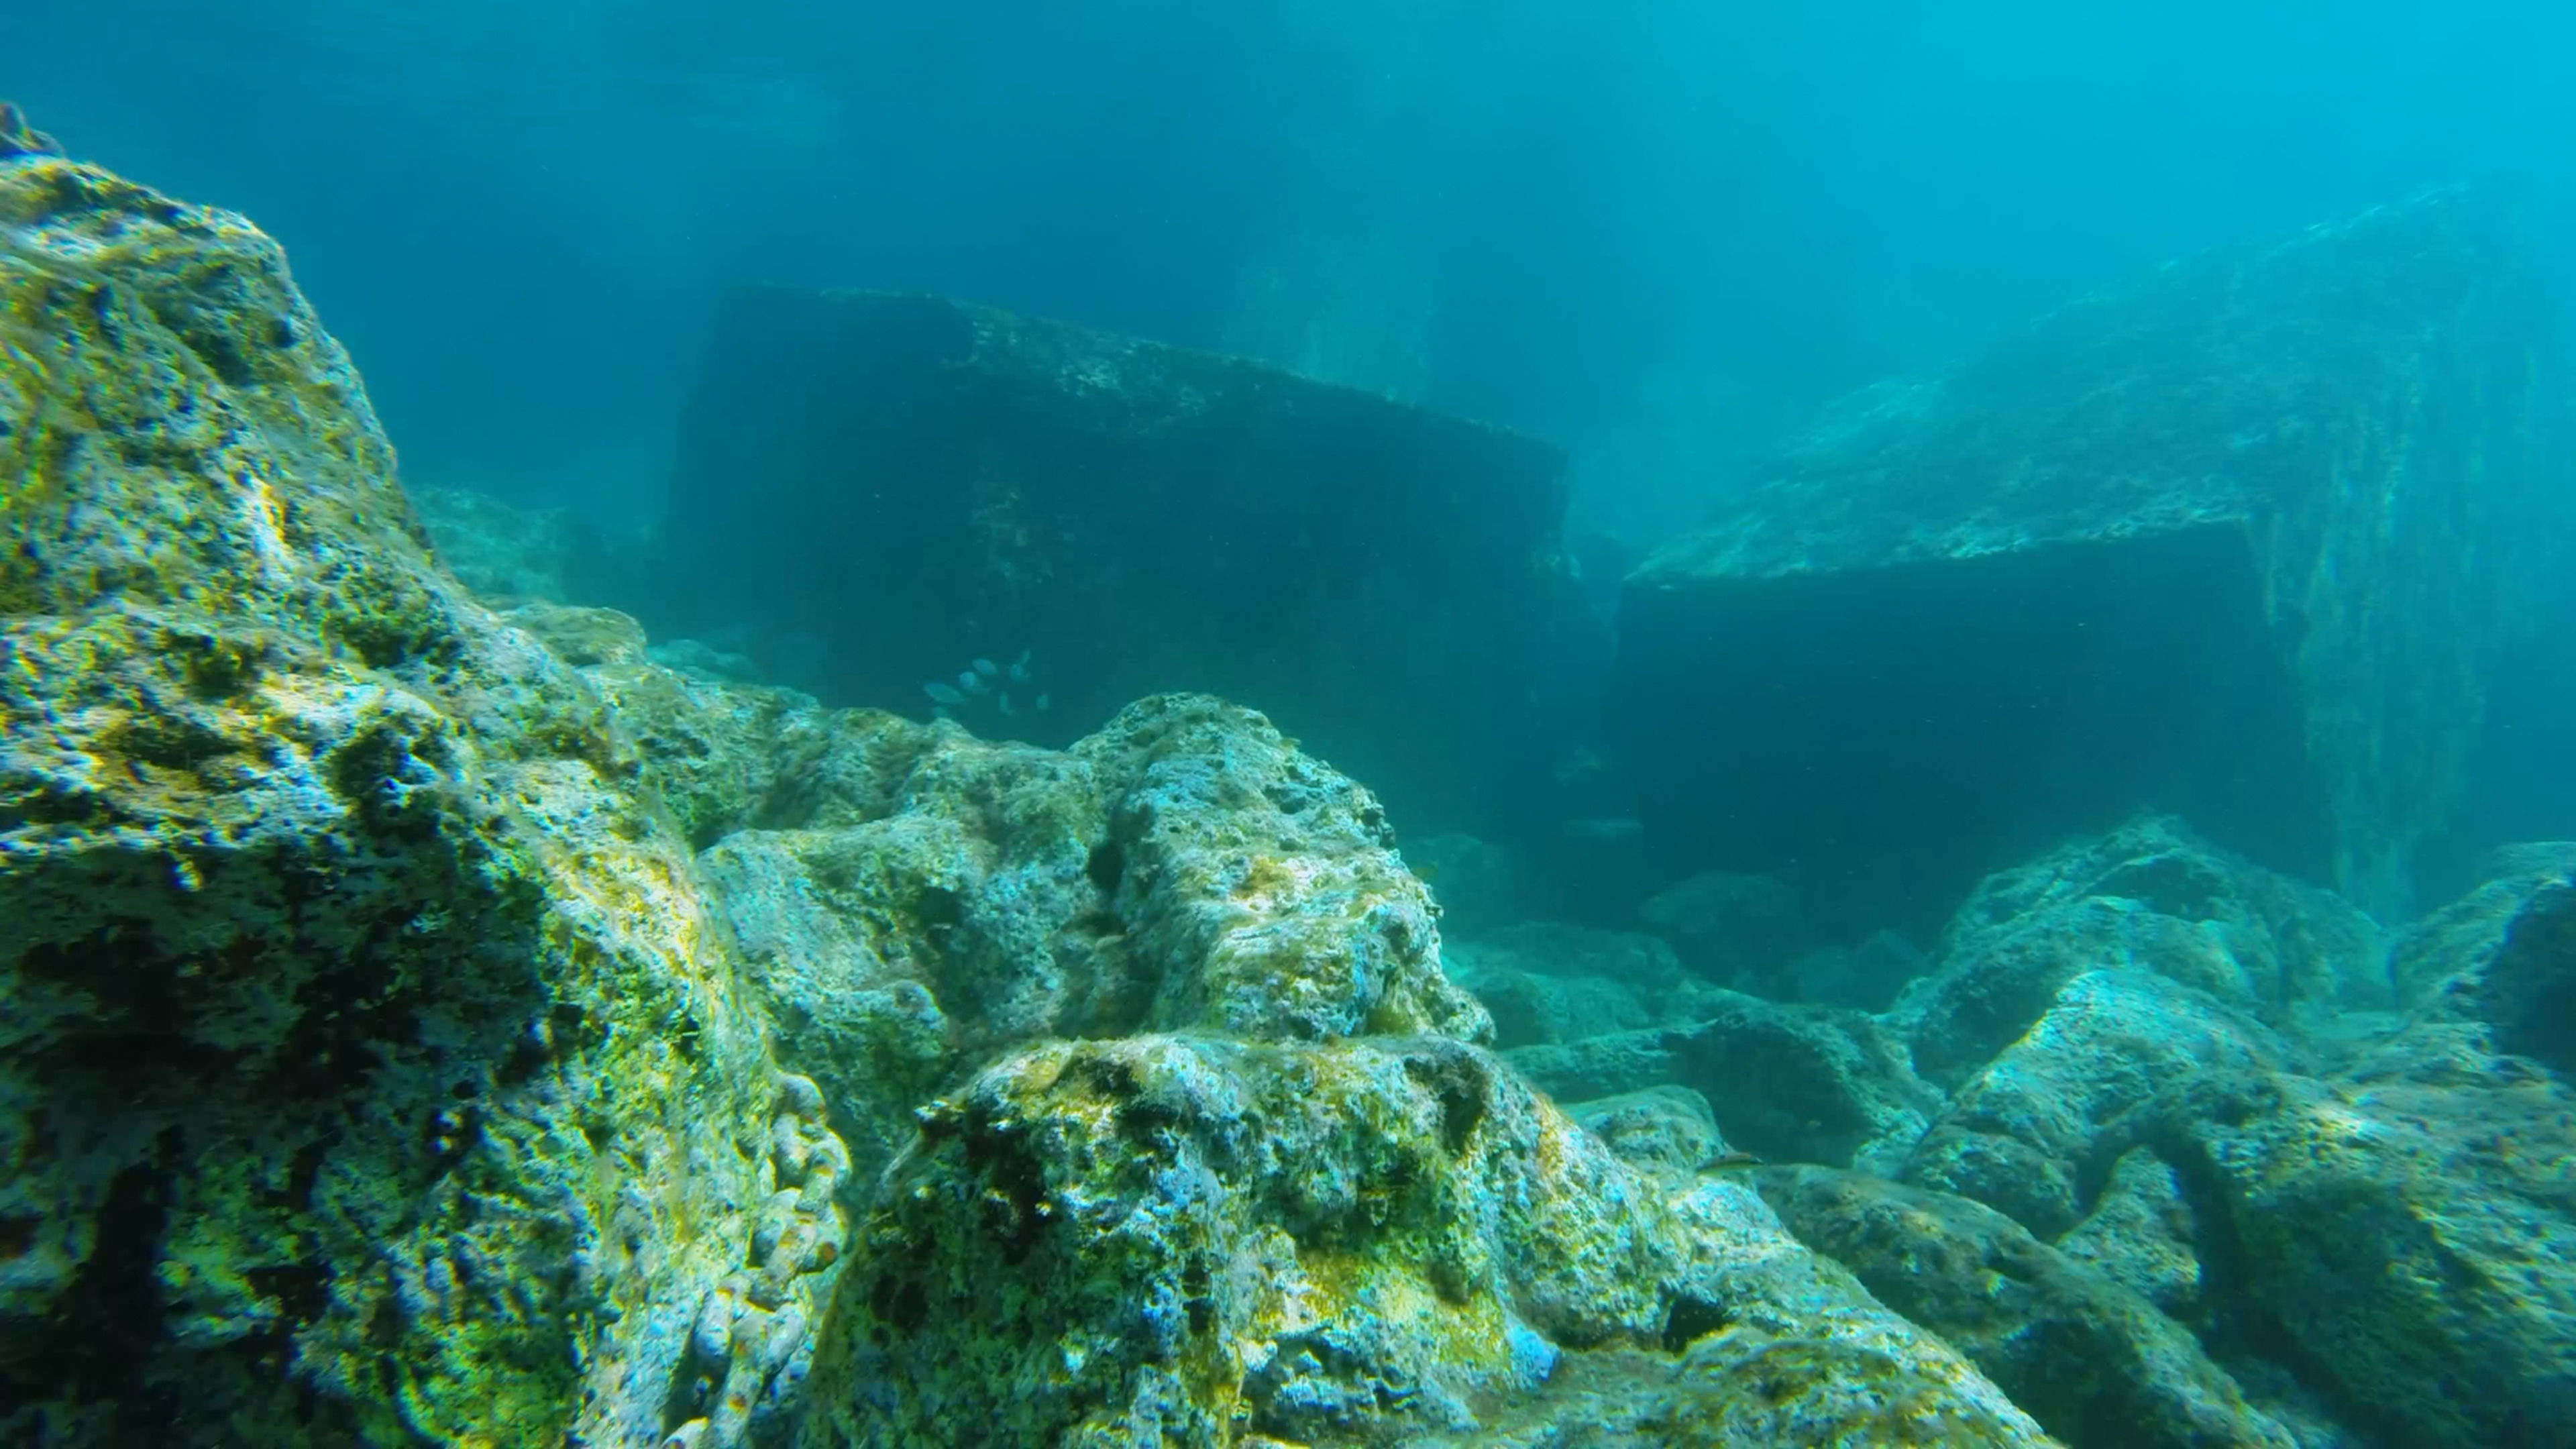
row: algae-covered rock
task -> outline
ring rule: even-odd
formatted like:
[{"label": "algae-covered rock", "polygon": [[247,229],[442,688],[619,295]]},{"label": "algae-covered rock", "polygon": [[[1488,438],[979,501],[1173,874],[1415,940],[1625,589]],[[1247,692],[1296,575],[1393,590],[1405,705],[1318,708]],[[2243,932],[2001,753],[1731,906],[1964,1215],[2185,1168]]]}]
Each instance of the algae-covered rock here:
[{"label": "algae-covered rock", "polygon": [[1693,1089],[1666,1085],[1588,1102],[1565,1104],[1565,1113],[1619,1157],[1645,1170],[1687,1175],[1726,1157],[1730,1151],[1719,1132],[1708,1099]]},{"label": "algae-covered rock", "polygon": [[925,1108],[923,1148],[897,1165],[864,1228],[809,1383],[820,1398],[808,1445],[1431,1442],[1552,1412],[1539,1383],[1584,1351],[1642,1344],[1688,1352],[1694,1385],[1641,1387],[1626,1412],[1653,1415],[1683,1443],[1996,1443],[2040,1442],[2027,1420],[1935,1341],[1914,1332],[1794,1243],[1743,1185],[1707,1178],[1683,1188],[1637,1175],[1480,1049],[1438,1038],[1262,1043],[1153,1036],[1033,1047],[995,1064],[958,1095]]},{"label": "algae-covered rock", "polygon": [[1116,782],[1108,852],[1097,868],[1111,878],[1136,951],[1166,965],[1150,1019],[1157,1029],[1209,1028],[1243,1035],[1315,1039],[1356,1034],[1438,1033],[1468,1040],[1489,1039],[1492,1024],[1480,1005],[1442,973],[1430,894],[1405,868],[1383,809],[1368,790],[1292,747],[1263,716],[1202,696],[1161,696],[1132,705],[1074,751]]},{"label": "algae-covered rock", "polygon": [[1937,968],[1902,994],[1888,1019],[1911,1039],[1917,1068],[1935,1081],[1956,1085],[2040,1020],[2069,980],[2106,965],[2151,972],[2275,1026],[2317,1023],[2341,1012],[2390,1008],[2381,932],[2370,919],[2330,893],[2305,886],[2207,845],[2170,817],[2141,817],[2108,834],[2083,838],[1984,880],[1951,920]]},{"label": "algae-covered rock", "polygon": [[2206,1271],[2199,1246],[2201,1231],[2186,1185],[2174,1168],[2146,1147],[2136,1147],[2119,1156],[2087,1216],[2055,1241],[2056,1248],[2151,1302],[2168,1315],[2188,1319],[2202,1308]]},{"label": "algae-covered rock", "polygon": [[1488,1036],[1483,1009],[1445,977],[1428,897],[1394,854],[1381,810],[1367,790],[1288,746],[1261,715],[1200,696],[1143,700],[1068,752],[977,740],[953,724],[918,725],[873,711],[819,711],[803,698],[646,669],[608,671],[602,682],[644,726],[647,778],[666,778],[697,832],[725,832],[700,857],[792,1059],[822,1082],[838,1122],[869,1172],[910,1139],[913,1109],[938,1081],[1028,1040],[1203,1028],[1249,1037],[1330,1038],[1370,1030]]},{"label": "algae-covered rock", "polygon": [[1577,1042],[1611,1033],[1689,1022],[1727,994],[1683,967],[1671,947],[1658,937],[1549,922],[1527,922],[1463,940],[1448,935],[1444,923],[1444,963],[1452,978],[1478,996],[1495,1019],[1497,1045],[1505,1049]]},{"label": "algae-covered rock", "polygon": [[2004,1215],[1965,1199],[1900,1186],[1871,1176],[1815,1167],[1765,1167],[1753,1173],[1758,1189],[1802,1242],[1853,1270],[1877,1298],[1960,1349],[2048,1430],[2071,1444],[2208,1449],[2229,1446],[2295,1449],[2294,1435],[2251,1403],[2235,1380],[2207,1356],[2192,1335],[2139,1295],[2038,1240]]},{"label": "algae-covered rock", "polygon": [[1517,1068],[1566,1101],[1611,1096],[1669,1084],[1704,1094],[1729,1142],[1771,1160],[1819,1162],[1893,1173],[1942,1108],[1942,1094],[1914,1074],[1903,1041],[1861,1012],[1797,1004],[1779,1005],[1734,992],[1716,992],[1702,1003],[1698,1021],[1520,1048],[1508,1053]]},{"label": "algae-covered rock", "polygon": [[2269,1028],[2203,994],[2151,972],[2103,969],[2069,980],[2040,1021],[1956,1093],[1931,1130],[1903,1162],[1906,1181],[1968,1197],[2004,1212],[2043,1237],[2054,1238],[2084,1216],[2097,1143],[2128,1113],[2188,1075],[2286,1066],[2293,1053]]},{"label": "algae-covered rock", "polygon": [[2346,1078],[2253,1074],[2195,1079],[2156,1104],[2149,1130],[2156,1153],[2180,1168],[2207,1238],[2226,1245],[2231,1314],[2294,1348],[2304,1376],[2349,1423],[2372,1426],[2387,1445],[2576,1444],[2576,1198],[2565,1179],[2576,1145],[2576,1093],[2519,1061],[2458,1048],[2437,1028],[2410,1032]]},{"label": "algae-covered rock", "polygon": [[696,1417],[730,1443],[803,1342],[809,1290],[838,1251],[840,1162],[809,1086],[777,1067],[692,868],[598,694],[533,636],[485,612],[431,562],[356,374],[293,286],[277,246],[236,216],[178,204],[90,167],[22,156],[0,176],[0,782],[0,1160],[0,1216],[13,1246],[0,1281],[0,1415],[9,1437],[63,1444],[650,1443]]}]

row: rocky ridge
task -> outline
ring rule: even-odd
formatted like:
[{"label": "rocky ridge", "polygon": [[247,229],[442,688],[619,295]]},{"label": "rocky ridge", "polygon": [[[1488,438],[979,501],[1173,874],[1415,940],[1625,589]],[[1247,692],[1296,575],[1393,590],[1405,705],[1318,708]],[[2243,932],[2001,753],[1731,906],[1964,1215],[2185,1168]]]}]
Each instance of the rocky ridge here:
[{"label": "rocky ridge", "polygon": [[1147,699],[1066,752],[1005,745],[660,664],[623,616],[544,601],[477,601],[431,553],[357,378],[255,228],[53,156],[0,161],[0,460],[10,477],[0,594],[0,976],[12,1008],[1,1047],[0,1425],[47,1443],[1353,1444],[1454,1435],[1660,1434],[1659,1442],[2047,1442],[1968,1362],[1797,1243],[1743,1183],[1629,1165],[1491,1054],[1489,1015],[1443,973],[1436,913],[1368,791],[1297,751],[1258,715],[1200,696]]}]

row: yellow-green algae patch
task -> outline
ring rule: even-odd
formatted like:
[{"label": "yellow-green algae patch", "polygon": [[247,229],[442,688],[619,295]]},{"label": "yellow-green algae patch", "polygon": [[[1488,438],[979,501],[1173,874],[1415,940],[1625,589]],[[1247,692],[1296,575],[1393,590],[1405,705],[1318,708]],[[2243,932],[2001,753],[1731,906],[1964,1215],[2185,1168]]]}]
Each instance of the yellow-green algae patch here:
[{"label": "yellow-green algae patch", "polygon": [[741,991],[725,934],[584,679],[468,598],[429,559],[354,371],[295,290],[277,246],[237,217],[175,203],[93,168],[40,156],[0,165],[0,776],[0,981],[11,1009],[0,1037],[0,1218],[46,1224],[0,1282],[7,1357],[0,1434],[64,1444],[647,1443],[698,1413],[733,1366],[692,1355],[689,1329],[727,1274],[771,1272],[750,1260],[775,1185],[811,1181],[816,1150]]}]

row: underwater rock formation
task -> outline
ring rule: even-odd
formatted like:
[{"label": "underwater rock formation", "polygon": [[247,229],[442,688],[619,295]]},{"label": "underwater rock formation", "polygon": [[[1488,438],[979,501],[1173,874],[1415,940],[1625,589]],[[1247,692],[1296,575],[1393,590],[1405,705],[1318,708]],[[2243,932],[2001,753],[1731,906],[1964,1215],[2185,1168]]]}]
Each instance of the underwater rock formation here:
[{"label": "underwater rock formation", "polygon": [[611,597],[662,636],[739,629],[818,637],[814,674],[782,677],[833,702],[922,711],[924,681],[951,678],[962,660],[1030,652],[1049,666],[1050,715],[1017,717],[1017,732],[1059,746],[1145,693],[1200,689],[1260,708],[1378,789],[1419,828],[1476,828],[1534,799],[1579,707],[1571,683],[1597,675],[1608,645],[1580,600],[1557,534],[1564,505],[1563,456],[1538,441],[1229,359],[926,297],[743,288],[728,293],[682,428],[678,469],[656,560]]},{"label": "underwater rock formation", "polygon": [[1482,1000],[1495,1021],[1495,1045],[1504,1049],[1570,1043],[1609,1034],[1693,1021],[1723,993],[1683,968],[1670,946],[1657,937],[1548,922],[1528,922],[1469,937],[1452,936],[1444,919],[1444,964],[1451,977]]},{"label": "underwater rock formation", "polygon": [[1529,1443],[2049,1442],[1974,1366],[1797,1243],[1743,1182],[1689,1172],[1691,1131],[1634,1167],[1489,1053],[1490,1018],[1442,972],[1436,912],[1368,790],[1299,751],[1256,713],[1198,695],[1148,697],[1062,753],[1010,745],[657,662],[632,618],[533,597],[495,613],[436,565],[357,377],[256,229],[55,158],[0,162],[0,524],[0,994],[0,1436],[51,1445],[560,1445],[724,1449],[746,1444]]},{"label": "underwater rock formation", "polygon": [[0,1426],[47,1443],[647,1443],[694,1419],[729,1444],[803,1345],[843,1231],[839,1144],[822,1128],[811,1084],[781,1069],[741,995],[722,927],[600,696],[533,636],[481,609],[431,563],[356,373],[292,285],[278,247],[235,215],[182,205],[87,166],[28,157],[0,164],[0,475],[0,660],[0,979],[11,1007],[0,1043],[0,1212],[11,1245],[0,1281]]},{"label": "underwater rock formation", "polygon": [[2348,1423],[2372,1426],[2380,1442],[2406,1449],[2465,1444],[2576,1445],[2576,1316],[2576,1206],[2564,1179],[2576,1147],[2576,1093],[2519,1058],[2489,1056],[2438,1025],[2411,1029],[2348,1071],[2326,1078],[2287,1073],[2216,1074],[2175,1083],[2129,1125],[2129,1134],[2175,1168],[2187,1187],[2203,1245],[2224,1262],[2202,1284],[2220,1319],[2261,1340],[2292,1348],[2303,1379]]},{"label": "underwater rock formation", "polygon": [[2576,1074],[2576,843],[2556,842],[2509,847],[2491,862],[2491,879],[2408,929],[2392,950],[2391,971],[2403,1002],[2431,1020],[2475,1023],[2488,1029],[2492,1048],[2535,1058],[2563,1075]]},{"label": "underwater rock formation", "polygon": [[2294,1060],[2292,1050],[2268,1029],[2206,994],[2149,971],[2113,967],[2069,979],[2037,1022],[1953,1095],[1946,1110],[1906,1158],[1900,1175],[1908,1182],[1964,1196],[2000,1210],[2043,1237],[2054,1238],[2083,1217],[2086,1181],[2104,1134],[2175,1078],[2247,1068],[2280,1068]]},{"label": "underwater rock formation", "polygon": [[1860,1011],[1769,1001],[1711,984],[1683,966],[1671,948],[1655,937],[1550,923],[1528,923],[1457,943],[1448,950],[1457,979],[1483,999],[1495,1019],[1496,1041],[1516,1067],[1563,1101],[1582,1101],[1662,1088],[1684,1089],[1708,1101],[1730,1142],[1766,1157],[1860,1165],[1893,1172],[1939,1110],[1940,1093],[1913,1075],[1902,1039]]},{"label": "underwater rock formation", "polygon": [[[2008,1030],[2018,1034],[1968,1077],[1904,1168],[1907,1180],[1982,1200],[2191,1326],[2282,1422],[2341,1420],[2398,1449],[2469,1443],[2571,1445],[2576,1383],[2576,1201],[2564,1179],[2576,1151],[2576,1094],[2546,1060],[2558,1010],[2519,1010],[2565,979],[2565,845],[2502,852],[2496,879],[2396,939],[2411,1012],[2379,1010],[2382,987],[2350,908],[2212,852],[2130,849],[2170,828],[2148,821],[1994,878],[1962,914],[1948,958],[1923,997],[1955,1005],[1901,1022],[1957,1059]],[[2241,987],[2246,981],[2306,984],[2307,1005]],[[2056,980],[2056,998],[2026,1026],[2025,990]],[[2069,914],[2123,922],[2120,932],[2067,928]],[[2022,936],[2027,953],[1978,945]],[[2279,1393],[2313,1401],[2292,1414]]]},{"label": "underwater rock formation", "polygon": [[1982,880],[1950,919],[1936,966],[1902,993],[1887,1019],[1911,1040],[1916,1067],[1934,1081],[1954,1087],[2033,1027],[2075,977],[2105,965],[2150,972],[2276,1027],[2325,1020],[2340,1012],[2386,1010],[2394,1005],[2384,966],[2384,936],[2377,924],[2341,899],[2214,848],[2171,817],[2142,816],[2103,834],[2079,838]]},{"label": "underwater rock formation", "polygon": [[1789,861],[1887,879],[1886,920],[1926,920],[1983,871],[2144,806],[2176,811],[2235,848],[2331,882],[2364,908],[2395,917],[2407,908],[2411,854],[2460,803],[2493,670],[2519,632],[2542,628],[2546,560],[2576,544],[2576,508],[2551,444],[2564,402],[2535,249],[2511,195],[2458,188],[2379,208],[2264,249],[2203,255],[2045,315],[1948,373],[1855,394],[1732,495],[1707,530],[1667,545],[1630,573],[1623,599],[1613,710],[1653,833],[1671,850],[1740,870]]},{"label": "underwater rock formation", "polygon": [[1854,1271],[1875,1297],[1958,1348],[2054,1435],[2071,1445],[2171,1446],[2175,1449],[2298,1449],[2293,1434],[2247,1400],[2239,1384],[2209,1357],[2191,1333],[2137,1294],[2029,1234],[2020,1224],[1973,1201],[1897,1185],[1869,1175],[1811,1167],[1760,1167],[1751,1176],[1758,1189],[1802,1241]]},{"label": "underwater rock formation", "polygon": [[1655,894],[1642,904],[1637,915],[1646,928],[1665,938],[1693,969],[1721,985],[1777,998],[1786,994],[1777,988],[1789,979],[1792,966],[1816,945],[1793,888],[1774,877],[1709,871],[1695,874]]},{"label": "underwater rock formation", "polygon": [[[803,1443],[818,1446],[975,1442],[1066,1445],[1443,1442],[1447,1432],[1508,1444],[1516,1421],[1591,1422],[1652,1414],[1675,1432],[1660,1443],[2043,1443],[2035,1428],[1943,1346],[1878,1308],[1840,1271],[1798,1249],[1742,1183],[1639,1176],[1478,1048],[1436,1037],[1283,1043],[1153,1036],[1031,1047],[994,1065],[957,1096],[925,1107],[922,1149],[892,1170],[809,1380],[819,1411]],[[1583,1351],[1657,1345],[1682,1356],[1683,1388],[1668,1369],[1607,1406],[1537,1388]]]}]

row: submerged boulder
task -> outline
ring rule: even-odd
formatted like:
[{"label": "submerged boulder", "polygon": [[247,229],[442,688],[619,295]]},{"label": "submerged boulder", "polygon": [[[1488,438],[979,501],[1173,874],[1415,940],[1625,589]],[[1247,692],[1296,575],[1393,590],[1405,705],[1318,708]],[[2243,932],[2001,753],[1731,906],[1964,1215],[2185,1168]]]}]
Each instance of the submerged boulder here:
[{"label": "submerged boulder", "polygon": [[2068,981],[2105,967],[2155,974],[2220,1006],[2275,1026],[2330,1025],[2344,1013],[2385,1011],[2393,1005],[2380,927],[2343,900],[2213,847],[2171,817],[2145,816],[2100,835],[2082,837],[1983,879],[1951,918],[1936,967],[1902,993],[1887,1019],[1910,1039],[1918,1068],[1934,1080],[1953,1084],[1984,1067],[2049,1011]]},{"label": "submerged boulder", "polygon": [[2328,879],[2368,910],[2403,913],[2412,854],[2459,805],[2494,674],[2519,635],[2541,628],[2549,559],[2576,543],[2576,514],[2550,444],[2562,404],[2536,250],[2511,195],[2469,187],[2437,191],[2263,248],[2199,256],[2046,314],[1951,371],[1855,394],[1735,492],[1706,531],[1668,544],[1630,573],[1622,601],[1613,711],[1651,832],[1672,848],[1733,869],[1806,868],[1884,881],[1886,919],[1929,919],[1983,870],[2143,807],[2172,810],[2273,864]]},{"label": "submerged boulder", "polygon": [[[958,1095],[926,1106],[922,1147],[890,1173],[808,1381],[819,1400],[804,1442],[817,1448],[891,1443],[1132,1444],[1525,1442],[1526,1426],[1661,1422],[1667,1443],[2045,1443],[2035,1427],[1944,1346],[1875,1305],[1849,1278],[1798,1247],[1742,1183],[1639,1175],[1479,1048],[1436,1038],[1271,1043],[1149,1036],[1030,1047],[994,1065]],[[1631,1355],[1660,1348],[1681,1362],[1603,1391]]]},{"label": "submerged boulder", "polygon": [[2560,842],[2516,847],[2499,853],[2493,878],[2405,932],[2392,955],[2392,968],[2409,1003],[2427,1020],[2474,1023],[2486,1029],[2490,1046],[2539,1061],[2568,1079],[2576,1079],[2576,844]]},{"label": "submerged boulder", "polygon": [[[742,286],[723,296],[704,367],[683,419],[675,484],[652,557],[600,583],[660,634],[740,633],[773,650],[793,636],[810,659],[782,677],[831,701],[926,713],[925,683],[983,712],[1011,693],[1010,731],[1060,746],[1145,693],[1200,689],[1257,706],[1367,780],[1424,828],[1518,824],[1519,804],[1538,800],[1581,709],[1572,686],[1599,671],[1607,640],[1582,601],[1558,534],[1565,501],[1562,453],[1535,440],[1231,359],[929,297]],[[1012,668],[946,683],[976,657]]]},{"label": "submerged boulder", "polygon": [[2141,1115],[2134,1129],[2186,1182],[2202,1238],[2224,1255],[2201,1289],[2253,1338],[2290,1349],[2305,1381],[2348,1423],[2370,1425],[2394,1449],[2470,1444],[2576,1445],[2576,1201],[2564,1179],[2576,1147],[2576,1093],[2519,1061],[2464,1049],[2438,1025],[2407,1032],[2353,1072],[2325,1079],[2286,1073],[2215,1074],[2180,1084]]},{"label": "submerged boulder", "polygon": [[2072,1445],[2172,1446],[2176,1449],[2299,1449],[2293,1433],[2252,1403],[2232,1375],[2210,1359],[2194,1336],[2142,1296],[2041,1241],[2003,1214],[1959,1197],[1901,1186],[1869,1175],[1815,1167],[1764,1167],[1752,1174],[1757,1187],[1801,1241],[1853,1270],[1877,1298],[1960,1349],[2052,1433]]},{"label": "submerged boulder", "polygon": [[278,247],[236,215],[182,205],[92,168],[35,155],[0,170],[0,756],[0,1161],[0,1224],[0,1431],[15,1443],[651,1443],[676,1425],[734,1443],[806,1340],[841,1241],[846,1152],[824,1126],[817,1093],[775,1060],[690,861],[599,694],[533,636],[477,606],[429,557],[356,374],[293,285]]},{"label": "submerged boulder", "polygon": [[2275,1033],[2199,991],[2150,972],[2111,968],[2086,973],[2066,983],[2040,1020],[1960,1089],[1902,1165],[1905,1181],[1967,1197],[2004,1212],[2041,1237],[2055,1238],[2088,1212],[2100,1141],[2171,1082],[2198,1074],[2287,1066],[2294,1053]]}]

